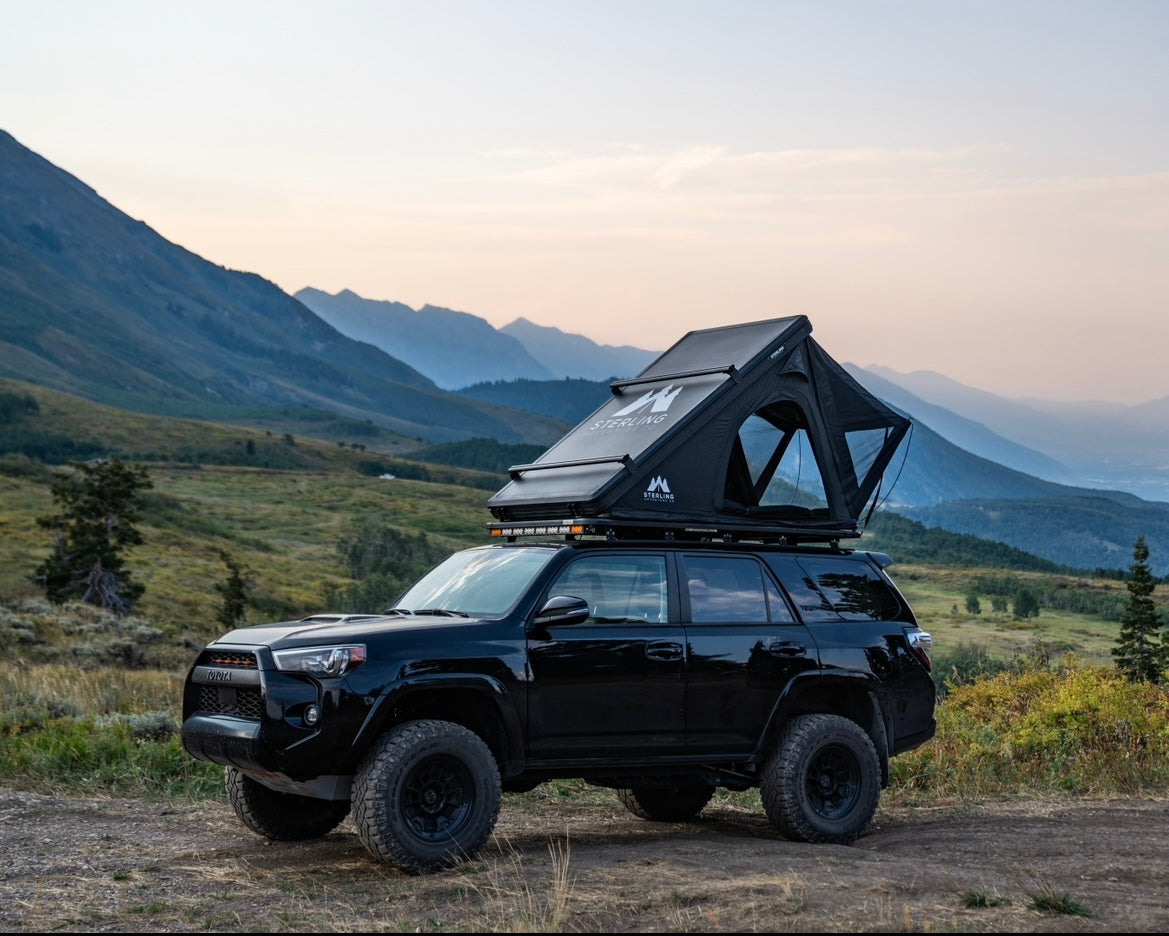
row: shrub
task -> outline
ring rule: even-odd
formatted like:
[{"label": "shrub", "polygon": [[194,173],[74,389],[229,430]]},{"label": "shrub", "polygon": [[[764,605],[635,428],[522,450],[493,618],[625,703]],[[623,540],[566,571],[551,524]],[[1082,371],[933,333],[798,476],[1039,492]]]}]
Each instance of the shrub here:
[{"label": "shrub", "polygon": [[1069,654],[1052,667],[1000,673],[991,678],[953,687],[937,707],[938,731],[934,740],[893,760],[893,775],[908,787],[958,795],[975,796],[1003,790],[1025,790],[1095,794],[1169,789],[1169,687],[1131,682],[1111,667],[1085,666]]}]

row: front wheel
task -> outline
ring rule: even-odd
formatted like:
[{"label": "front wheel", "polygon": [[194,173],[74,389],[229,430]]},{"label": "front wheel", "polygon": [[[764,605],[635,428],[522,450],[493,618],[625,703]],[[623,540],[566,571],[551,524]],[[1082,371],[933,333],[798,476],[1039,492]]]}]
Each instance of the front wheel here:
[{"label": "front wheel", "polygon": [[616,790],[619,800],[632,814],[644,819],[663,822],[682,822],[695,818],[709,802],[714,794],[714,787],[704,782],[693,782],[663,788],[650,786]]},{"label": "front wheel", "polygon": [[261,784],[234,767],[225,767],[225,781],[228,798],[238,818],[253,831],[275,841],[298,841],[321,837],[336,828],[350,811],[350,802],[326,800],[273,790]]},{"label": "front wheel", "polygon": [[458,724],[436,720],[420,720],[401,724],[382,737],[367,755],[354,778],[353,797],[354,820],[360,837],[374,857],[414,874],[436,871],[475,856],[491,836],[501,807],[501,784],[498,768],[490,749],[474,732]]},{"label": "front wheel", "polygon": [[818,713],[796,716],[784,727],[772,754],[764,765],[760,786],[762,801],[770,822],[785,837],[798,842],[850,844],[866,831],[876,811],[880,794],[881,768],[874,744],[865,731],[854,722],[841,716]]}]

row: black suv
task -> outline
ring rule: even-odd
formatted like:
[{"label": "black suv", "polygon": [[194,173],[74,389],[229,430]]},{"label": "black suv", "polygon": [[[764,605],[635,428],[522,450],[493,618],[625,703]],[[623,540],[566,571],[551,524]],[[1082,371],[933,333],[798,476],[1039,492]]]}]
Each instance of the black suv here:
[{"label": "black suv", "polygon": [[552,778],[577,777],[615,789],[627,809],[645,819],[682,822],[699,814],[718,786],[737,791],[759,786],[768,818],[780,834],[799,841],[850,843],[866,830],[889,777],[889,757],[926,742],[934,733],[935,686],[929,672],[930,640],[885,572],[886,556],[861,551],[665,541],[513,542],[466,549],[436,566],[383,615],[317,616],[232,631],[205,649],[190,672],[184,698],[183,742],[193,757],[226,765],[227,791],[237,815],[252,830],[279,841],[323,836],[351,812],[361,839],[376,857],[411,872],[430,871],[475,854],[491,836],[505,791],[524,791]]},{"label": "black suv", "polygon": [[191,756],[225,766],[229,799],[245,825],[273,839],[307,839],[332,831],[351,810],[360,836],[374,856],[414,873],[435,870],[477,853],[493,831],[504,791],[525,791],[549,779],[572,777],[615,789],[628,810],[645,819],[682,822],[700,813],[717,789],[760,789],[766,814],[779,833],[798,841],[850,843],[867,829],[889,777],[889,758],[927,741],[935,733],[931,641],[886,573],[887,556],[840,546],[876,506],[884,470],[909,429],[909,420],[870,395],[810,338],[810,322],[798,316],[688,333],[637,377],[611,383],[612,397],[532,464],[512,466],[508,483],[488,501],[499,543],[458,551],[425,575],[383,614],[316,615],[299,621],[239,628],[206,647],[190,670],[184,693],[182,738]]}]

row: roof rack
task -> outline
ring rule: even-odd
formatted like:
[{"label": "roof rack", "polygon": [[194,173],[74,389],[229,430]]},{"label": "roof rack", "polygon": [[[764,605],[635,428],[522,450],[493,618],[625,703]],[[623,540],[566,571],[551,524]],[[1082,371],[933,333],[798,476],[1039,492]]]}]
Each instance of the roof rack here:
[{"label": "roof rack", "polygon": [[533,521],[488,523],[487,529],[490,536],[512,542],[522,537],[542,537],[561,536],[568,541],[590,538],[602,538],[609,541],[633,541],[753,542],[793,546],[818,542],[839,549],[841,539],[861,537],[859,532],[836,528],[824,529],[778,525],[765,527],[757,522],[720,521],[712,525],[663,521],[651,523],[615,519],[576,518]]}]

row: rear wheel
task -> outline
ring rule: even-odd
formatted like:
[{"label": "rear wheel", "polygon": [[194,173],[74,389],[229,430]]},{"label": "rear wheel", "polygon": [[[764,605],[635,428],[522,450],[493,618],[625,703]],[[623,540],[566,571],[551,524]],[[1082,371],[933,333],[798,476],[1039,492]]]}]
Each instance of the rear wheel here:
[{"label": "rear wheel", "polygon": [[819,713],[794,717],[784,728],[773,753],[764,766],[760,784],[761,798],[770,822],[782,835],[793,840],[814,843],[850,844],[866,831],[877,809],[881,785],[881,768],[874,744],[865,731],[854,722],[841,716]]},{"label": "rear wheel", "polygon": [[690,782],[667,787],[636,787],[617,790],[617,795],[624,806],[633,814],[641,818],[655,821],[672,822],[688,821],[698,815],[711,799],[715,788],[703,782]]},{"label": "rear wheel", "polygon": [[501,785],[497,765],[489,748],[474,732],[456,723],[434,720],[422,720],[401,724],[382,737],[369,753],[354,778],[353,795],[354,818],[360,838],[374,856],[412,874],[435,871],[474,857],[488,840],[495,826],[501,805]]},{"label": "rear wheel", "polygon": [[228,798],[237,816],[251,830],[270,839],[280,841],[297,841],[321,837],[336,828],[350,811],[349,801],[332,801],[272,790],[249,777],[237,768],[225,767],[225,781]]}]

